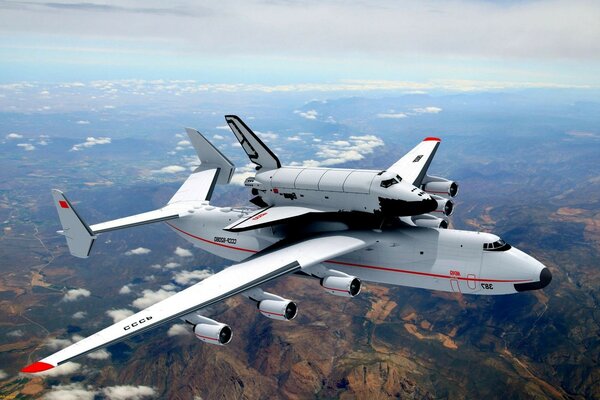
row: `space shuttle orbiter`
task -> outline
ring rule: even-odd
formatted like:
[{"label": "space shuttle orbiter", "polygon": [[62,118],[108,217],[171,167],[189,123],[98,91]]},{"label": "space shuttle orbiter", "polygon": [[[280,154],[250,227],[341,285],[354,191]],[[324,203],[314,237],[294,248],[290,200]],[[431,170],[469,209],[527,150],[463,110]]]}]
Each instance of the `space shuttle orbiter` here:
[{"label": "space shuttle orbiter", "polygon": [[[368,213],[381,217],[401,217],[411,224],[430,227],[447,227],[446,218],[453,212],[453,202],[449,199],[457,195],[458,183],[446,179],[427,175],[428,168],[440,143],[438,138],[428,137],[386,170],[373,170],[282,166],[278,158],[238,116],[228,115],[225,119],[252,163],[256,164],[257,175],[246,179],[245,186],[250,187],[254,196],[251,201],[262,208],[244,220],[236,222],[225,229],[233,232],[247,230],[275,224],[282,220],[306,216],[310,214],[348,212]],[[429,213],[437,213],[442,217],[437,217]]]}]

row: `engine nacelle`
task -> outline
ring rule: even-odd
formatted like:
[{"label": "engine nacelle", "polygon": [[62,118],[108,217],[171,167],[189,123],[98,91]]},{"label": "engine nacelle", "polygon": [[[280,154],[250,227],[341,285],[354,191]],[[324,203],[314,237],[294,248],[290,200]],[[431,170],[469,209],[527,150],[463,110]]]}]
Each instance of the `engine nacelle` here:
[{"label": "engine nacelle", "polygon": [[200,340],[207,343],[219,345],[224,345],[230,342],[232,338],[232,329],[227,325],[210,320],[214,323],[200,323],[194,326],[193,330],[196,337]]},{"label": "engine nacelle", "polygon": [[433,216],[429,214],[424,214],[412,217],[411,219],[416,226],[430,228],[437,228],[446,229],[448,228],[448,224],[447,220]]},{"label": "engine nacelle", "polygon": [[459,186],[457,182],[451,181],[444,178],[428,176],[424,180],[424,184],[422,185],[422,189],[429,193],[446,196],[454,197],[458,194]]},{"label": "engine nacelle", "polygon": [[354,297],[360,293],[361,289],[361,281],[357,278],[353,276],[325,276],[321,281],[321,286],[329,293],[337,296],[346,297]]},{"label": "engine nacelle", "polygon": [[265,299],[267,300],[262,300],[257,303],[257,307],[261,313],[263,315],[269,318],[277,320],[291,320],[295,318],[297,314],[297,305],[292,301],[285,299],[278,300],[270,299]]},{"label": "engine nacelle", "polygon": [[438,205],[437,210],[436,208],[435,212],[439,212],[446,216],[451,216],[454,210],[454,202],[450,199],[444,198],[440,196],[432,195],[431,197],[435,199],[437,201]]}]

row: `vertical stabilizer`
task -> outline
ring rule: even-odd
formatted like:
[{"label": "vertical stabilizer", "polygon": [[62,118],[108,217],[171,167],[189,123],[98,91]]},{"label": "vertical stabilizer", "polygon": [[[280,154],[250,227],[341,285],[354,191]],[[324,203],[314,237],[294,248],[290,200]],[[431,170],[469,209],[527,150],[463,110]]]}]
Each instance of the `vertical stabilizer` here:
[{"label": "vertical stabilizer", "polygon": [[87,258],[96,237],[90,228],[79,216],[68,200],[60,190],[53,189],[52,194],[59,217],[63,229],[61,233],[66,237],[67,243],[71,254],[76,257],[83,258]]},{"label": "vertical stabilizer", "polygon": [[278,158],[244,122],[238,117],[234,115],[227,115],[225,118],[227,123],[240,143],[243,149],[249,157],[251,162],[257,165],[256,170],[268,170],[280,168],[281,164]]}]

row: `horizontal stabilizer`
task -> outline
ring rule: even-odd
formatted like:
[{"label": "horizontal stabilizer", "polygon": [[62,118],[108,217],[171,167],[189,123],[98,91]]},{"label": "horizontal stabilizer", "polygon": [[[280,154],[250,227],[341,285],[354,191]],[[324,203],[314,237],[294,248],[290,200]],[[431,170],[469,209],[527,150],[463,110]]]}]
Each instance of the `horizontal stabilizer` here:
[{"label": "horizontal stabilizer", "polygon": [[173,210],[166,207],[165,208],[151,211],[135,215],[117,219],[89,226],[93,233],[93,234],[97,234],[115,230],[138,226],[148,224],[179,218],[179,214]]},{"label": "horizontal stabilizer", "polygon": [[219,173],[219,168],[215,169],[196,171],[192,173],[169,201],[168,204],[187,201],[201,201],[210,200],[213,191],[218,179]]},{"label": "horizontal stabilizer", "polygon": [[190,140],[198,155],[201,165],[195,172],[197,172],[212,169],[220,169],[218,174],[216,184],[228,184],[233,176],[235,169],[235,165],[198,131],[190,128],[186,128],[186,131]]},{"label": "horizontal stabilizer", "polygon": [[79,216],[69,201],[61,191],[53,189],[52,194],[62,227],[62,233],[66,238],[69,250],[73,256],[81,258],[87,258],[96,237],[90,228]]},{"label": "horizontal stabilizer", "polygon": [[312,208],[293,206],[277,206],[275,207],[270,207],[259,210],[247,217],[241,220],[239,220],[224,228],[225,231],[237,232],[249,230],[272,225],[283,222],[289,219],[312,213],[321,213],[326,211]]}]

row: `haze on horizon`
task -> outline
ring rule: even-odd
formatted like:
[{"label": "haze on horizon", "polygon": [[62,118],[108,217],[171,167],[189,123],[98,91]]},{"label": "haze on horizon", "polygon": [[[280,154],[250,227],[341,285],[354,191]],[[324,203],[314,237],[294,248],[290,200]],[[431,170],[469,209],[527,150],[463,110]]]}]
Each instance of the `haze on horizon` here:
[{"label": "haze on horizon", "polygon": [[0,1],[0,83],[25,81],[58,82],[128,79],[192,79],[207,83],[285,84],[375,80],[423,82],[439,80],[467,80],[586,87],[600,87],[600,3],[591,1],[477,1],[473,0],[437,1],[378,1],[352,4],[336,1],[250,1],[194,2],[187,0],[166,3],[158,1],[19,1]]}]

